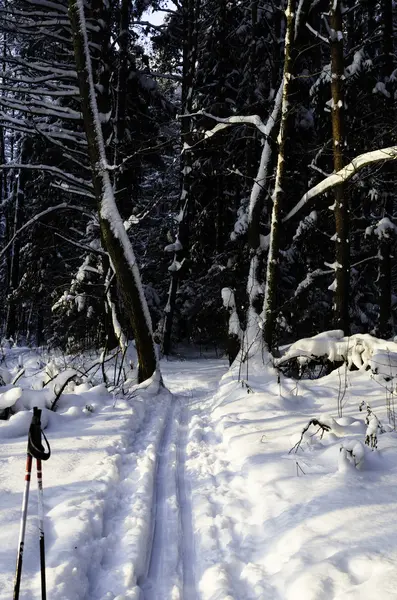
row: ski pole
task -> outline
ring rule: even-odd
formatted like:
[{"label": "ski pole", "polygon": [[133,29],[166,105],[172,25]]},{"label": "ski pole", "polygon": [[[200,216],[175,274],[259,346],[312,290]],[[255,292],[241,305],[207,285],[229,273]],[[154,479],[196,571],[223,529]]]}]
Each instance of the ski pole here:
[{"label": "ski pole", "polygon": [[38,506],[39,528],[39,535],[40,557],[41,580],[42,600],[46,600],[46,588],[45,565],[45,555],[44,532],[44,510],[43,495],[42,472],[42,461],[39,459],[37,459],[37,472],[38,494]]},{"label": "ski pole", "polygon": [[[51,454],[49,443],[44,433],[41,429],[41,410],[35,407],[33,410],[33,416],[29,431],[25,480],[25,488],[23,498],[17,561],[13,600],[19,600],[20,585],[22,569],[24,544],[31,474],[32,462],[32,458],[36,458],[37,464],[38,496],[39,528],[40,560],[42,600],[46,600],[45,558],[44,549],[44,513],[43,498],[42,475],[42,468],[41,461],[49,458]],[[47,446],[46,452],[41,442],[41,436],[42,434]]]},{"label": "ski pole", "polygon": [[25,484],[22,505],[22,510],[20,524],[20,531],[18,545],[18,550],[16,572],[15,579],[13,600],[18,600],[19,596],[22,568],[24,544],[26,525],[28,503],[30,483],[32,462],[32,457],[28,452],[26,461]]}]

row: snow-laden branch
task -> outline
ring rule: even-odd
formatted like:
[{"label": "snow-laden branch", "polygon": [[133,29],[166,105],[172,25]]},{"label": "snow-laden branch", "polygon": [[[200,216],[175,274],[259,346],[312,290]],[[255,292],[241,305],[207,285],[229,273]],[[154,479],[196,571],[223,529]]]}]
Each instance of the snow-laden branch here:
[{"label": "snow-laden branch", "polygon": [[[68,203],[64,202],[55,206],[50,207],[39,213],[38,213],[17,230],[16,232],[5,246],[0,252],[0,258],[2,258],[7,250],[10,248],[14,241],[24,230],[33,225],[41,218],[52,212],[64,209],[76,210],[82,213],[87,214],[84,208],[80,206],[72,205]],[[89,215],[90,219],[93,215]]]},{"label": "snow-laden branch", "polygon": [[63,140],[72,142],[82,147],[87,145],[85,137],[81,132],[66,130],[59,127],[57,131],[55,130],[53,125],[48,123],[35,123],[35,126],[26,126],[27,121],[25,120],[14,118],[10,114],[0,111],[0,125],[4,125],[8,129],[14,130],[31,134],[35,134],[39,133],[42,134],[49,132],[52,138],[63,139]]},{"label": "snow-laden branch", "polygon": [[[204,131],[204,139],[210,138],[218,132],[233,125],[240,125],[244,124],[253,125],[267,138],[269,132],[268,124],[265,124],[258,115],[249,115],[245,116],[241,115],[235,115],[223,118],[211,114],[203,110],[201,110],[194,113],[179,115],[178,118],[182,118],[198,116],[204,116],[217,122],[217,125],[213,129]],[[184,149],[188,149],[186,143]]]},{"label": "snow-laden branch", "polygon": [[41,88],[33,89],[35,88],[24,88],[20,86],[0,85],[0,91],[8,91],[17,94],[37,95],[41,96],[56,97],[78,97],[79,93],[78,88],[74,87],[70,87],[69,89],[59,90],[53,90]]},{"label": "snow-laden branch", "polygon": [[287,221],[303,208],[311,199],[351,179],[357,172],[368,165],[385,161],[397,160],[397,146],[392,146],[383,149],[367,152],[356,157],[347,165],[337,172],[332,174],[305,193],[301,199],[291,211],[284,217],[283,222]]},{"label": "snow-laden branch", "polygon": [[308,23],[306,22],[305,24],[309,31],[314,34],[316,38],[320,39],[324,42],[329,45],[329,39],[328,39],[323,36],[317,31]]},{"label": "snow-laden branch", "polygon": [[7,55],[1,58],[4,62],[12,64],[16,64],[22,67],[26,67],[29,72],[34,71],[43,72],[49,75],[50,70],[52,79],[65,78],[69,78],[77,80],[77,72],[69,67],[68,63],[63,65],[51,63],[51,66],[47,63],[41,62],[33,62],[26,61],[16,56],[9,56]]},{"label": "snow-laden branch", "polygon": [[84,189],[85,190],[92,190],[92,185],[89,181],[76,177],[69,173],[63,171],[57,167],[49,165],[41,164],[33,164],[7,163],[5,164],[0,164],[0,170],[18,169],[23,169],[45,171],[49,172],[56,175],[68,183],[72,183],[76,186]]},{"label": "snow-laden branch", "polygon": [[63,5],[59,2],[53,2],[49,0],[25,0],[25,4],[26,3],[32,6],[49,8],[50,9],[62,12],[67,13],[67,7]]},{"label": "snow-laden branch", "polygon": [[82,120],[82,114],[67,107],[63,107],[54,105],[52,106],[46,103],[33,100],[30,100],[28,106],[26,103],[15,100],[10,101],[0,96],[0,105],[4,107],[32,115],[41,116],[52,116],[59,119],[76,120]]}]

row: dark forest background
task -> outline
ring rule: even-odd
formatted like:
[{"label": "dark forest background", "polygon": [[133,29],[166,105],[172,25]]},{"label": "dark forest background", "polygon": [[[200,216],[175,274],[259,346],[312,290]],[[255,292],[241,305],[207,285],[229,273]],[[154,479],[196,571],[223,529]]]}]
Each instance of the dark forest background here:
[{"label": "dark forest background", "polygon": [[[240,326],[245,329],[248,306],[262,314],[266,285],[272,291],[271,324],[266,341],[272,348],[332,328],[343,328],[345,333],[370,332],[383,337],[395,336],[397,269],[396,244],[397,173],[394,161],[380,161],[364,169],[344,184],[316,197],[286,222],[281,221],[309,189],[360,154],[397,144],[396,94],[397,90],[396,7],[392,0],[299,0],[292,2],[291,44],[286,53],[287,17],[285,0],[182,0],[170,6],[160,1],[90,0],[84,3],[98,108],[117,205],[136,253],[156,339],[167,353],[180,342],[228,344],[228,312],[223,305],[221,289],[233,289]],[[56,346],[68,351],[116,345],[120,334],[114,317],[128,337],[134,335],[112,270],[97,213],[79,83],[67,0],[0,0],[0,186],[1,230],[0,326],[3,339],[21,343]],[[274,281],[266,280],[270,234],[277,234]],[[286,73],[289,82],[284,114],[276,99]],[[164,23],[153,26],[146,18],[148,9],[164,10]],[[278,194],[281,202],[278,222],[272,220],[273,205]],[[264,127],[247,122],[255,114]],[[283,135],[282,158],[280,162],[280,123]]]}]

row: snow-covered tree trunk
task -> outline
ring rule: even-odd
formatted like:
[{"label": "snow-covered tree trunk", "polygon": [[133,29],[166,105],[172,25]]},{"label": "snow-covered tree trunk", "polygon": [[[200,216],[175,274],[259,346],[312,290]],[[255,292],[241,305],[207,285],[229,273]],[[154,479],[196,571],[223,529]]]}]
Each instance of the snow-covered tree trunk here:
[{"label": "snow-covered tree trunk", "polygon": [[[171,279],[164,319],[162,350],[165,355],[169,355],[171,348],[171,338],[177,291],[180,279],[187,267],[189,236],[189,212],[191,201],[192,167],[192,153],[190,149],[186,149],[183,155],[182,164],[182,181],[178,220],[178,232],[175,244],[168,246],[166,250],[175,252],[173,262],[169,269],[171,274]],[[182,5],[183,17],[183,26],[185,33],[185,39],[183,49],[182,98],[182,115],[190,115],[192,112],[197,51],[198,21],[201,0],[184,0]],[[185,144],[189,145],[192,127],[192,117],[186,116],[181,121],[181,129],[182,145],[186,148]]]},{"label": "snow-covered tree trunk", "polygon": [[274,316],[277,299],[277,285],[280,243],[280,233],[281,219],[285,194],[285,154],[288,131],[289,97],[289,87],[292,76],[292,45],[294,37],[294,23],[296,0],[288,0],[286,12],[286,29],[284,59],[280,128],[278,138],[278,154],[272,212],[269,249],[267,263],[265,296],[262,315],[263,323],[263,339],[269,350],[273,347],[274,327]]},{"label": "snow-covered tree trunk", "polygon": [[[344,165],[343,151],[345,143],[344,136],[344,118],[345,104],[343,84],[344,75],[343,30],[341,0],[330,0],[330,35],[331,57],[331,83],[332,101],[331,105],[333,142],[334,171],[339,171]],[[335,326],[344,331],[347,336],[350,328],[349,315],[350,252],[349,245],[349,214],[348,203],[345,186],[342,184],[335,188],[335,197],[334,210],[336,231],[335,240],[335,293],[334,300]]]},{"label": "snow-covered tree trunk", "polygon": [[134,332],[139,362],[139,382],[151,377],[157,366],[156,355],[153,341],[151,319],[141,283],[139,271],[132,247],[116,204],[107,161],[96,97],[88,40],[83,0],[69,0],[69,15],[73,38],[75,59],[78,76],[82,111],[92,173],[93,188],[98,205],[102,242],[110,257],[118,281],[128,317]]},{"label": "snow-covered tree trunk", "polygon": [[[273,110],[266,124],[266,130],[258,172],[251,191],[248,213],[248,240],[250,248],[250,267],[247,288],[247,292],[249,305],[247,317],[247,328],[252,330],[249,334],[249,339],[258,334],[258,316],[261,312],[260,301],[263,286],[259,286],[260,272],[262,265],[263,255],[266,249],[265,241],[260,232],[260,223],[264,207],[264,202],[268,188],[267,184],[271,160],[272,150],[270,140],[274,131],[280,115],[284,85],[281,84],[275,98]],[[248,344],[252,342],[248,339]]]}]

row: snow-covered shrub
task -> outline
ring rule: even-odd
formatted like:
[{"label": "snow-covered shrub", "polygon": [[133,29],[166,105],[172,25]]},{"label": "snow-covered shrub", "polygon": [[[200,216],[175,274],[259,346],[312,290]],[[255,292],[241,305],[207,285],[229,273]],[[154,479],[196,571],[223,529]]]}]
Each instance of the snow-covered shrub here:
[{"label": "snow-covered shrub", "polygon": [[281,357],[275,360],[275,366],[281,369],[287,367],[288,363],[296,361],[301,365],[306,365],[311,363],[324,364],[328,363],[333,364],[334,368],[345,362],[349,370],[357,369],[362,370],[371,369],[374,374],[379,373],[392,378],[397,372],[397,343],[376,338],[368,334],[356,334],[345,337],[342,330],[333,330],[320,333],[310,338],[304,338],[290,345]]},{"label": "snow-covered shrub", "polygon": [[370,448],[375,449],[377,448],[378,440],[378,434],[387,432],[378,418],[373,412],[369,404],[364,401],[362,401],[358,409],[361,411],[365,405],[367,409],[367,414],[365,420],[367,427],[365,437],[365,444],[369,446]]}]

